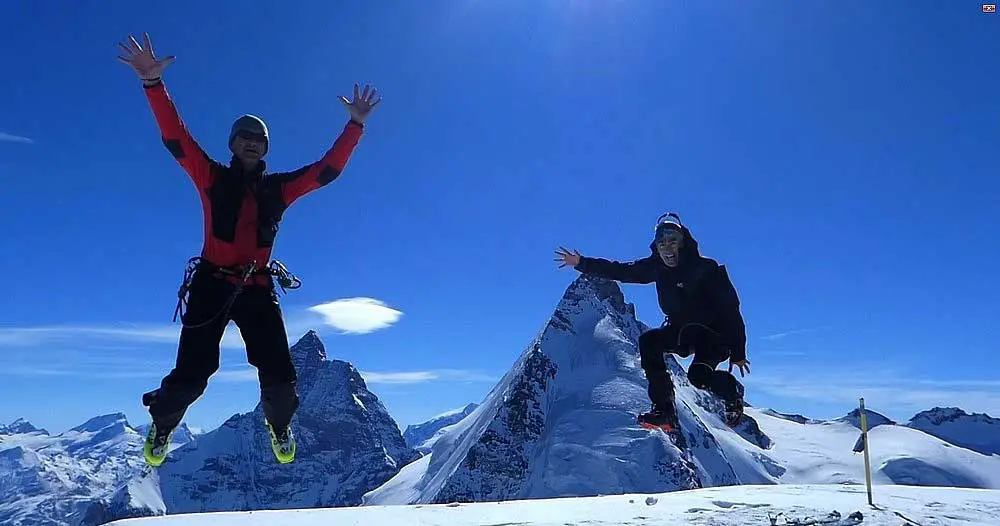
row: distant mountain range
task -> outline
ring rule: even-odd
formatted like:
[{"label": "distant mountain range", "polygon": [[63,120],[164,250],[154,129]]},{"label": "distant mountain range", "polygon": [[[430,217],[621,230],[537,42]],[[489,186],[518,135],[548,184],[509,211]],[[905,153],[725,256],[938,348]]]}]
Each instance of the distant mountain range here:
[{"label": "distant mountain range", "polygon": [[[637,428],[634,417],[649,407],[635,343],[644,329],[617,283],[581,276],[569,286],[547,322],[485,399],[408,427],[404,434],[350,363],[329,359],[316,332],[307,333],[292,347],[302,405],[293,422],[300,445],[296,463],[277,465],[270,451],[260,409],[233,416],[218,428],[199,435],[180,427],[167,463],[155,470],[144,465],[141,450],[144,426],[130,426],[123,414],[101,415],[57,436],[19,419],[0,429],[0,525],[96,525],[120,518],[206,511],[279,509],[413,503],[490,501],[629,493],[648,493],[737,484],[839,484],[864,482],[860,456],[852,450],[860,431],[858,410],[828,422],[750,406],[746,419],[735,431],[723,425],[721,402],[688,384],[681,365],[672,357],[667,361],[676,383],[678,410],[688,447],[681,450],[661,433]],[[919,413],[902,426],[869,409],[870,452],[876,483],[1000,488],[1000,420],[954,408],[936,408]]]},{"label": "distant mountain range", "polygon": [[407,445],[423,453],[428,452],[436,439],[446,427],[456,424],[467,416],[478,407],[478,404],[471,403],[461,408],[445,412],[422,423],[408,426],[402,434]]}]

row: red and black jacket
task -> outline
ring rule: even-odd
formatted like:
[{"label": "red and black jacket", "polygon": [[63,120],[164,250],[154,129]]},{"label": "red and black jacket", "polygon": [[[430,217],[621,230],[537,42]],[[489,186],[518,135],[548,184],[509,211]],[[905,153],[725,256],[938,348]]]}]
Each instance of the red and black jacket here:
[{"label": "red and black jacket", "polygon": [[162,82],[144,88],[162,136],[163,143],[193,181],[200,194],[204,215],[204,243],[201,255],[203,260],[220,267],[243,267],[254,262],[260,269],[267,265],[283,212],[297,199],[335,180],[344,169],[363,132],[363,125],[351,120],[322,159],[291,172],[266,175],[266,165],[262,160],[254,173],[246,173],[236,158],[227,166],[212,160],[192,137],[180,117]]}]

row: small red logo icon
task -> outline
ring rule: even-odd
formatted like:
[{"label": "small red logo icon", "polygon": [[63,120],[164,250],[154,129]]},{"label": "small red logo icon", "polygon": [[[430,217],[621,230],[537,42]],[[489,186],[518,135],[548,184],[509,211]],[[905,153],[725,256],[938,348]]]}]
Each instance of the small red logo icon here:
[{"label": "small red logo icon", "polygon": [[997,5],[995,4],[982,4],[982,12],[985,13],[996,13]]}]

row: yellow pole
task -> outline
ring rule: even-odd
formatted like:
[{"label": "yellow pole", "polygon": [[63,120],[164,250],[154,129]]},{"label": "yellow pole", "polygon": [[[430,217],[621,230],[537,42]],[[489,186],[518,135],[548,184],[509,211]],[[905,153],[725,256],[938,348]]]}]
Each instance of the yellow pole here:
[{"label": "yellow pole", "polygon": [[870,445],[867,434],[868,430],[867,423],[867,418],[863,396],[860,400],[860,419],[862,435],[866,481],[869,505],[874,507],[872,492],[872,487],[869,452]]}]

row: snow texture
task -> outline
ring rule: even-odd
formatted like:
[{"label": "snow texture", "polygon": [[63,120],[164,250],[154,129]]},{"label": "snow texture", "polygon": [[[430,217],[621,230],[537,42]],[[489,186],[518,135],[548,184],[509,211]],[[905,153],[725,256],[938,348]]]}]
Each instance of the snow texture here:
[{"label": "snow texture", "polygon": [[357,507],[352,508],[242,513],[226,513],[163,517],[116,522],[114,526],[310,526],[324,524],[343,526],[391,525],[450,526],[655,526],[680,525],[715,526],[786,525],[789,519],[820,519],[835,511],[845,518],[855,511],[862,514],[861,526],[983,526],[1000,524],[1000,491],[946,488],[924,488],[900,486],[875,486],[874,491],[875,508],[868,507],[865,486],[811,485],[770,485],[709,488],[652,495],[638,494],[465,504]]},{"label": "snow texture", "polygon": [[477,408],[479,404],[471,403],[463,407],[446,412],[424,422],[408,426],[402,434],[407,445],[422,453],[429,452],[434,442],[445,428],[459,422]]},{"label": "snow texture", "polygon": [[124,415],[120,413],[98,416],[64,433],[53,436],[23,421],[17,421],[0,432],[0,524],[24,525],[47,524],[97,524],[106,520],[137,515],[133,514],[116,515],[114,511],[125,507],[108,500],[144,469],[141,452],[143,437],[129,425]]}]

